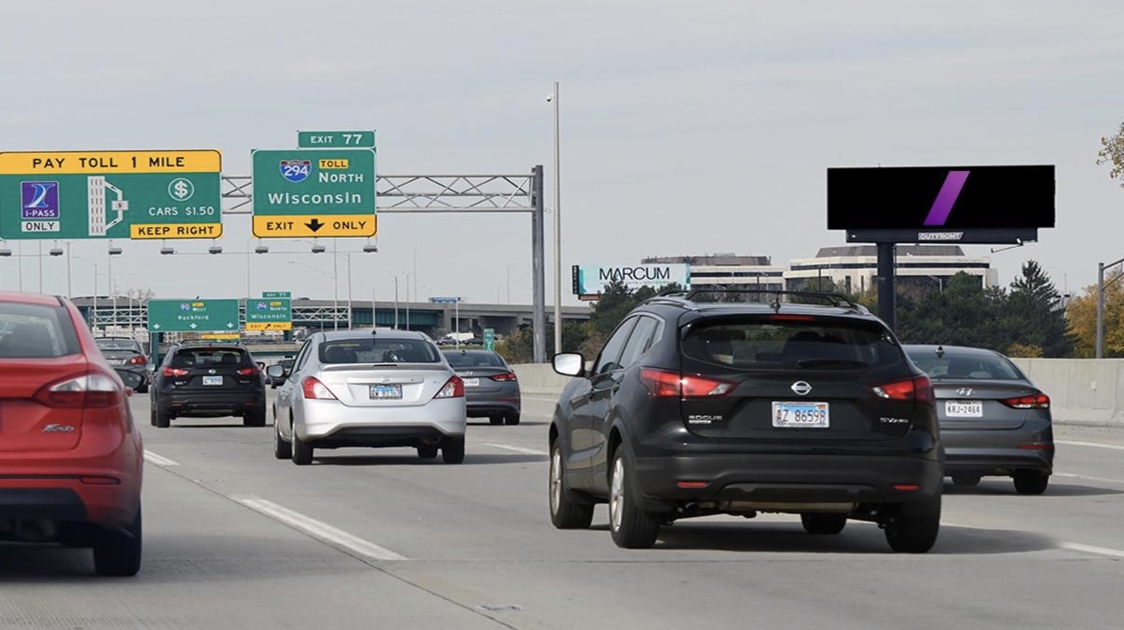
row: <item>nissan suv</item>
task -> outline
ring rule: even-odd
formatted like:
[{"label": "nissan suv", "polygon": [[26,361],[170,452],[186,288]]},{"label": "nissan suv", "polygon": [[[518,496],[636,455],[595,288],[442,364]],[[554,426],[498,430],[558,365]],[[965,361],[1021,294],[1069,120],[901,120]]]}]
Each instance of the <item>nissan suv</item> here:
[{"label": "nissan suv", "polygon": [[180,417],[213,417],[234,416],[242,418],[244,427],[265,427],[266,415],[266,394],[264,374],[245,348],[234,344],[212,344],[204,342],[190,342],[172,347],[155,373],[151,390],[151,424],[159,428],[169,428],[171,420]]},{"label": "nissan suv", "polygon": [[589,365],[580,353],[559,353],[552,358],[555,372],[574,377],[562,392],[549,429],[549,504],[552,523],[558,529],[589,528],[596,503],[608,503],[611,537],[620,548],[646,548],[655,544],[661,526],[683,518],[728,514],[751,517],[759,513],[799,513],[804,530],[812,534],[838,534],[849,519],[877,522],[895,552],[924,553],[936,542],[940,522],[943,458],[930,379],[908,357],[892,331],[867,309],[840,295],[770,291],[765,302],[732,301],[755,291],[695,292],[654,297],[628,313]]}]

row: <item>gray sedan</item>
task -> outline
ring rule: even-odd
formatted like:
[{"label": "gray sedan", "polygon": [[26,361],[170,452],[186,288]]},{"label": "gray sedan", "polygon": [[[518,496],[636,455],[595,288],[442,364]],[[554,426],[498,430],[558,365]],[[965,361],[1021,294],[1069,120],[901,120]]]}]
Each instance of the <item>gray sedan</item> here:
[{"label": "gray sedan", "polygon": [[290,374],[280,364],[268,367],[268,375],[289,377],[277,391],[273,408],[274,422],[274,455],[280,459],[291,458],[296,465],[310,464],[315,448],[364,447],[414,447],[422,459],[436,458],[439,448],[445,463],[462,463],[465,451],[466,406],[464,382],[450,366],[434,343],[420,332],[374,329],[355,331],[321,332],[311,335],[300,348]]},{"label": "gray sedan", "polygon": [[930,376],[936,400],[942,441],[946,452],[946,472],[957,485],[974,486],[985,476],[1011,476],[1016,489],[1020,494],[1041,494],[1046,490],[1052,469],[1055,450],[1052,434],[1052,421],[1049,396],[1041,391],[1005,356],[992,350],[953,346],[923,345],[905,345],[904,349],[912,361]]},{"label": "gray sedan", "polygon": [[491,425],[516,425],[520,423],[521,405],[521,392],[516,374],[502,357],[497,352],[486,350],[444,350],[449,363],[465,381],[467,412],[469,417],[488,417]]}]

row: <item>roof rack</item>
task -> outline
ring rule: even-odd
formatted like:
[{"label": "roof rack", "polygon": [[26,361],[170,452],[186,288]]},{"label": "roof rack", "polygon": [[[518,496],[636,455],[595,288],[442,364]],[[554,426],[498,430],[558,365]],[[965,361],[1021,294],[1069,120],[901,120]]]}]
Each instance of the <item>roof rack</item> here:
[{"label": "roof rack", "polygon": [[870,313],[867,308],[857,303],[851,298],[845,295],[837,293],[802,291],[772,290],[764,289],[733,289],[723,288],[711,289],[707,288],[670,293],[650,299],[647,303],[660,303],[675,304],[685,306],[693,306],[700,303],[716,303],[711,301],[701,302],[696,297],[715,294],[728,295],[751,295],[770,296],[772,300],[759,300],[759,302],[771,302],[775,310],[780,308],[782,296],[794,296],[819,301],[829,306],[849,308],[862,313]]}]

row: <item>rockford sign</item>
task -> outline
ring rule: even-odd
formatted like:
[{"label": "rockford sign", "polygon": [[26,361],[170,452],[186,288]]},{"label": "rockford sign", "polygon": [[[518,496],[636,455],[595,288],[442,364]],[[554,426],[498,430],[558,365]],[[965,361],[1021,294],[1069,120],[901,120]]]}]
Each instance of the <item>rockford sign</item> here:
[{"label": "rockford sign", "polygon": [[573,266],[573,292],[581,298],[595,297],[603,293],[606,287],[616,280],[631,290],[647,287],[658,289],[673,283],[679,284],[684,288],[690,288],[690,268],[688,264],[647,264],[630,266]]}]

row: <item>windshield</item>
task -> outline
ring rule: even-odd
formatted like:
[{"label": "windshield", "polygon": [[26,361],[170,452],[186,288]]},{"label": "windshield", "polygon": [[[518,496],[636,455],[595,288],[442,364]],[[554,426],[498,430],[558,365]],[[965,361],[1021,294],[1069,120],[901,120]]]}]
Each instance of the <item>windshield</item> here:
[{"label": "windshield", "polygon": [[446,357],[452,367],[457,368],[480,367],[505,367],[503,359],[497,354],[490,352],[451,352],[446,354]]},{"label": "windshield", "polygon": [[80,353],[80,348],[76,332],[65,308],[31,304],[9,303],[0,303],[0,358],[46,358],[66,356]]},{"label": "windshield", "polygon": [[1023,380],[1024,378],[1015,365],[1005,358],[998,355],[946,352],[939,356],[931,350],[925,351],[907,349],[907,353],[916,365],[934,379],[1013,380]]},{"label": "windshield", "polygon": [[131,340],[107,339],[97,339],[96,342],[98,347],[103,350],[125,350],[141,352],[141,350],[136,342]]},{"label": "windshield", "polygon": [[441,363],[441,355],[434,345],[418,339],[400,339],[359,338],[355,339],[331,340],[321,344],[318,351],[320,362],[326,364],[381,363]]}]

